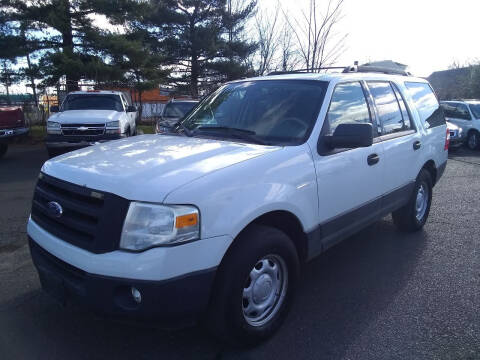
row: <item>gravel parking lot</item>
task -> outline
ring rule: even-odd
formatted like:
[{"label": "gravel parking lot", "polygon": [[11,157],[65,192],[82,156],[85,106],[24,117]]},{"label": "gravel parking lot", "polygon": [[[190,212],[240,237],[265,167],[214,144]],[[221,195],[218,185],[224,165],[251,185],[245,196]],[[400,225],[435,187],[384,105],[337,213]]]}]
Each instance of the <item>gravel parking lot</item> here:
[{"label": "gravel parking lot", "polygon": [[396,231],[389,217],[338,245],[307,266],[302,279],[296,303],[286,323],[272,340],[254,349],[244,350],[227,349],[214,342],[199,328],[170,332],[108,321],[73,306],[62,308],[41,291],[37,274],[30,259],[26,241],[26,224],[36,177],[47,154],[41,145],[15,145],[0,164],[0,359],[82,359],[86,358],[145,359],[294,359],[480,359],[480,152],[474,153],[461,149],[452,153],[444,176],[434,190],[434,198],[429,220],[423,231],[415,234],[403,234]]}]

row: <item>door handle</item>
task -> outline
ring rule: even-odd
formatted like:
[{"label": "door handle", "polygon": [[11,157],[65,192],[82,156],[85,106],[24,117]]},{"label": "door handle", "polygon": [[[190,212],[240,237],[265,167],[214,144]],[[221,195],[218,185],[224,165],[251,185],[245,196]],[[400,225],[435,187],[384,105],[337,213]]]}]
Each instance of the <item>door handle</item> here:
[{"label": "door handle", "polygon": [[413,149],[416,150],[420,149],[421,147],[421,142],[417,140],[417,142],[416,140],[413,144]]},{"label": "door handle", "polygon": [[380,158],[376,153],[369,155],[367,158],[367,162],[369,166],[371,166],[377,164],[379,162]]}]

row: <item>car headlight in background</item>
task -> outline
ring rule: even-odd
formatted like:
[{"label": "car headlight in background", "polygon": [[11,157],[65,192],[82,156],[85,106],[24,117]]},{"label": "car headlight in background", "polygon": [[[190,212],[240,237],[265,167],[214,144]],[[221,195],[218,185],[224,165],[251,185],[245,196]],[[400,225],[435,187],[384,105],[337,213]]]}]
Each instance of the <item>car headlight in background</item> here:
[{"label": "car headlight in background", "polygon": [[108,134],[117,134],[121,133],[120,124],[118,120],[117,121],[113,121],[109,122],[106,123],[106,128],[105,133]]},{"label": "car headlight in background", "polygon": [[60,123],[52,121],[47,121],[47,134],[61,134],[62,132]]},{"label": "car headlight in background", "polygon": [[139,202],[131,202],[123,228],[120,243],[120,248],[128,250],[138,251],[157,246],[176,244],[199,239],[200,235],[200,218],[198,209],[192,206],[176,205],[162,205]]}]

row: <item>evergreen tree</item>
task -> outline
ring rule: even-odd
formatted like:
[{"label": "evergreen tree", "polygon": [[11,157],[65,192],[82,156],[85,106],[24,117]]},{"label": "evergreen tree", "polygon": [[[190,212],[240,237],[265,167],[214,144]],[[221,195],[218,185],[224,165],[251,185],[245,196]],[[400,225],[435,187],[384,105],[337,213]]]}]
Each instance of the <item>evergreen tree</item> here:
[{"label": "evergreen tree", "polygon": [[136,90],[139,96],[140,109],[142,109],[142,92],[155,88],[161,83],[165,83],[169,72],[162,67],[165,61],[165,58],[162,52],[151,49],[156,44],[148,32],[137,27],[133,27],[126,34],[111,34],[105,37],[103,45],[105,55],[111,59],[110,63],[111,67],[120,73],[123,82],[127,83]]},{"label": "evergreen tree", "polygon": [[245,39],[245,26],[247,21],[254,13],[257,4],[257,0],[226,0],[226,4],[222,13],[222,22],[223,26],[221,43],[219,47],[218,58],[212,65],[212,69],[216,70],[219,76],[219,81],[228,81],[248,76],[254,76],[254,71],[250,64],[246,61],[257,49],[257,44]]},{"label": "evergreen tree", "polygon": [[98,54],[97,44],[103,35],[101,31],[93,25],[94,15],[106,15],[111,22],[119,24],[124,23],[143,4],[133,0],[117,0],[113,1],[103,0],[0,0],[0,16],[17,38],[21,36],[21,24],[30,23],[29,30],[35,36],[28,37],[29,47],[32,51],[41,51],[40,67],[43,69],[47,84],[54,84],[64,75],[68,86],[67,90],[73,90],[78,88],[78,81],[82,78],[96,79],[100,77],[108,77],[115,73]]},{"label": "evergreen tree", "polygon": [[249,68],[241,63],[255,50],[255,46],[243,39],[245,22],[255,9],[256,1],[234,0],[237,5],[233,5],[232,0],[150,0],[152,10],[144,25],[150,32],[157,37],[158,47],[164,50],[168,55],[169,62],[173,67],[173,73],[172,82],[181,90],[186,90],[193,96],[198,96],[200,92],[214,86],[221,81],[242,77],[248,74]]}]

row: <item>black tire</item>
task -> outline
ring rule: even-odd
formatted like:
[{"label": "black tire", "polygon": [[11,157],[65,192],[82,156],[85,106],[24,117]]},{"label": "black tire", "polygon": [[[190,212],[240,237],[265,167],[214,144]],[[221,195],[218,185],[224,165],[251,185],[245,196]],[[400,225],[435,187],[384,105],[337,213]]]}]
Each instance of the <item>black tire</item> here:
[{"label": "black tire", "polygon": [[476,131],[471,131],[468,135],[467,141],[466,143],[467,147],[471,150],[475,150],[478,149],[480,142],[480,137],[478,132]]},{"label": "black tire", "polygon": [[[393,220],[398,229],[402,231],[411,232],[420,230],[425,224],[429,214],[432,200],[432,191],[433,185],[430,173],[426,170],[422,168],[416,180],[414,190],[408,203],[403,207],[392,213]],[[427,201],[424,208],[423,206],[418,207],[417,198],[422,187],[428,192],[423,198]]]},{"label": "black tire", "polygon": [[[294,295],[300,267],[297,253],[294,245],[287,235],[274,228],[258,225],[252,225],[242,233],[229,250],[218,271],[206,321],[206,325],[215,336],[228,343],[235,346],[244,346],[253,345],[265,340],[274,334],[281,325],[286,317],[291,306]],[[262,276],[266,279],[263,283],[268,285],[259,291],[261,292],[270,289],[270,295],[263,300],[272,298],[270,296],[277,293],[269,275],[263,275],[258,277],[254,284],[251,279],[251,272],[261,264],[260,260],[270,256],[276,256],[284,262],[280,268],[287,268],[286,285],[282,287],[285,291],[280,291],[284,296],[272,297],[279,300],[275,300],[270,314],[265,316],[265,323],[253,325],[247,321],[244,309],[248,303],[245,297],[244,289],[252,289],[252,299],[254,295],[254,287]],[[263,260],[268,262],[268,266],[279,266],[269,260]],[[277,274],[277,285],[280,281],[281,277]],[[276,268],[272,267],[267,270]]]},{"label": "black tire", "polygon": [[2,158],[7,152],[8,148],[8,144],[4,143],[0,143],[0,158]]}]

